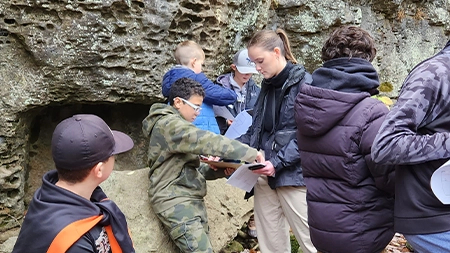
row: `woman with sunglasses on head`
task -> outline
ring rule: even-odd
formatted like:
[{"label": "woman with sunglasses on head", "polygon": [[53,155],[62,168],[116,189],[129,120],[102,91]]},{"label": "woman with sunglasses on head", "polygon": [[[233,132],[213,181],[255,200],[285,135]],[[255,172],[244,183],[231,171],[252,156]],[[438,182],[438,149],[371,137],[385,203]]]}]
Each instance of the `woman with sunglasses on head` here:
[{"label": "woman with sunglasses on head", "polygon": [[[291,51],[290,44],[286,34],[281,28],[275,31],[269,30],[259,31],[252,37],[247,46],[249,58],[254,62],[258,71],[262,74],[264,78],[261,84],[261,91],[254,108],[252,125],[247,132],[237,139],[255,148],[265,152],[265,168],[252,171],[261,175],[254,188],[254,207],[256,226],[258,230],[258,242],[262,253],[291,253],[289,227],[291,228],[304,253],[316,251],[310,240],[307,218],[306,193],[297,145],[296,134],[296,125],[293,115],[294,101],[301,84],[312,82],[311,76],[302,65],[298,64]],[[245,196],[250,197],[251,193]]]}]

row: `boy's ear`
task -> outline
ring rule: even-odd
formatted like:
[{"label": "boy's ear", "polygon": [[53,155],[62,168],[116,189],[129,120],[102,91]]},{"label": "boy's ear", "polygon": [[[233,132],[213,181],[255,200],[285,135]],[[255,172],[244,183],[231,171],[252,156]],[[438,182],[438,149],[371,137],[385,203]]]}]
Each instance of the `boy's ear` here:
[{"label": "boy's ear", "polygon": [[173,107],[177,109],[180,109],[182,104],[183,104],[183,102],[179,97],[175,97],[174,100],[174,102]]},{"label": "boy's ear", "polygon": [[194,68],[195,64],[195,63],[197,60],[197,58],[192,58],[190,61],[190,67]]},{"label": "boy's ear", "polygon": [[236,65],[235,64],[231,64],[230,66],[233,71],[237,71]]},{"label": "boy's ear", "polygon": [[96,178],[101,178],[102,176],[103,171],[103,167],[104,163],[102,162],[100,162],[96,164],[93,168],[91,172]]}]

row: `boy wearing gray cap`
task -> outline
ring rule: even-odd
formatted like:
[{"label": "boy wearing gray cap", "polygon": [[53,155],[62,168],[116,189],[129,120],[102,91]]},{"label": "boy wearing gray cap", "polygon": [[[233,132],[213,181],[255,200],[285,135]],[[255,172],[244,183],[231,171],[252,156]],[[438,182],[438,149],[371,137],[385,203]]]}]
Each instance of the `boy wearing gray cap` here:
[{"label": "boy wearing gray cap", "polygon": [[66,119],[59,123],[53,133],[51,144],[52,154],[56,169],[48,172],[44,175],[42,186],[35,192],[22,226],[12,253],[32,252],[37,253],[45,252],[49,253],[116,252],[135,252],[128,230],[127,223],[124,215],[113,201],[109,200],[99,185],[108,178],[113,169],[115,161],[114,155],[128,151],[135,145],[129,136],[119,131],[112,131],[102,119],[94,115],[88,114],[80,114]]},{"label": "boy wearing gray cap", "polygon": [[216,118],[221,134],[224,134],[235,117],[242,111],[253,109],[260,92],[260,87],[256,85],[252,78],[252,74],[258,73],[253,62],[248,58],[248,49],[240,49],[233,57],[231,67],[232,71],[229,73],[221,75],[215,81],[224,87],[234,91],[237,96],[237,100],[232,104],[225,107],[230,113],[232,117],[228,114],[221,113],[222,109],[217,106],[214,106],[214,110],[216,114]]}]

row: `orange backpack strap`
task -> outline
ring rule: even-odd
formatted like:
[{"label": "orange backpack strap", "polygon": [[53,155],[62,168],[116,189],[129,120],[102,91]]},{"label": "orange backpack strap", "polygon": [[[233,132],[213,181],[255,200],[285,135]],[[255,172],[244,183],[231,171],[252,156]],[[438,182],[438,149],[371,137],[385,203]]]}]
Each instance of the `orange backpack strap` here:
[{"label": "orange backpack strap", "polygon": [[53,240],[50,246],[47,251],[47,253],[64,253],[77,241],[86,233],[96,225],[103,217],[103,215],[99,216],[94,216],[79,220],[69,224],[60,231]]},{"label": "orange backpack strap", "polygon": [[105,226],[105,229],[107,233],[109,242],[111,249],[112,253],[122,253],[122,250],[113,233],[111,225],[107,225],[109,226]]}]

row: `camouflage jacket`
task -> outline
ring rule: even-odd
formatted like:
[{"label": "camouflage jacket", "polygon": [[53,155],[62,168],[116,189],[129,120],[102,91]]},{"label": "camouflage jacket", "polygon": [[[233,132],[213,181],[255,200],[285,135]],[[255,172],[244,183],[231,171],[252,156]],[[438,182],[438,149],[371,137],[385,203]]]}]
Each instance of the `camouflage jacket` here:
[{"label": "camouflage jacket", "polygon": [[206,194],[206,180],[210,180],[225,176],[222,170],[214,171],[206,164],[200,163],[198,155],[210,155],[250,162],[255,161],[257,150],[239,142],[198,128],[191,123],[182,118],[178,111],[170,105],[155,103],[151,108],[149,114],[143,121],[143,131],[145,136],[149,136],[148,160],[150,184],[149,195],[154,210],[158,213],[184,201],[202,199]]},{"label": "camouflage jacket", "polygon": [[376,163],[397,165],[395,180],[395,230],[401,233],[410,234],[425,234],[436,233],[450,230],[450,205],[444,205],[434,195],[430,186],[430,178],[434,171],[441,165],[450,158],[450,109],[450,43],[447,43],[446,47],[439,53],[417,65],[405,80],[397,101],[381,126],[372,146],[372,158]]}]

